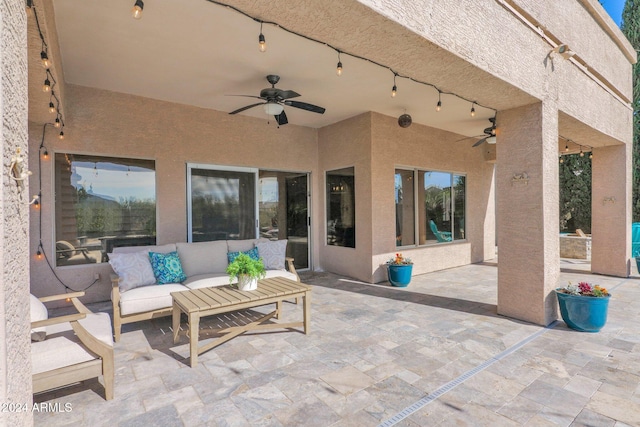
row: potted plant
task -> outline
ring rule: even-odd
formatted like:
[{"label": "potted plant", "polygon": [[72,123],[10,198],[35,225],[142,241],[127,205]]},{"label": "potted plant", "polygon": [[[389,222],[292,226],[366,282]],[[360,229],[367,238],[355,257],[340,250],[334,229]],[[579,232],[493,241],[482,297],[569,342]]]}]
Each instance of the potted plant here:
[{"label": "potted plant", "polygon": [[411,282],[412,269],[413,263],[410,258],[403,257],[401,253],[396,253],[395,257],[390,259],[387,263],[389,281],[393,286],[400,287],[405,287]]},{"label": "potted plant", "polygon": [[237,277],[237,286],[239,290],[247,291],[257,289],[257,284],[258,280],[264,278],[266,274],[265,268],[262,259],[255,260],[243,252],[236,257],[234,261],[229,264],[226,271],[229,276],[230,284],[232,284]]},{"label": "potted plant", "polygon": [[585,282],[579,282],[577,286],[570,284],[563,288],[557,288],[555,291],[557,296],[561,314],[563,321],[571,328],[579,331],[590,332],[598,332],[606,323],[608,307],[608,303],[611,296],[605,288]]}]

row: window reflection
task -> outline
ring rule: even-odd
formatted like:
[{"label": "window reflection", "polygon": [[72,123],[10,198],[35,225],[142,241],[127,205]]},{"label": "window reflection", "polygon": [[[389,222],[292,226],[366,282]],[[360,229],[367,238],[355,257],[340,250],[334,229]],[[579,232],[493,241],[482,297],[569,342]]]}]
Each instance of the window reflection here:
[{"label": "window reflection", "polygon": [[330,245],[355,248],[355,200],[354,177],[354,167],[331,171],[326,173],[327,215],[327,244]]}]

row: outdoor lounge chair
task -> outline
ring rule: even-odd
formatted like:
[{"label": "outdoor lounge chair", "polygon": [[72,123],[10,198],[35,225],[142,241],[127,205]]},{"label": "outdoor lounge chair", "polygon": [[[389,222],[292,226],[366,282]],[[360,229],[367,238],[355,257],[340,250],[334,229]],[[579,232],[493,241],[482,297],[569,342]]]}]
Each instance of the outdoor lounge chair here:
[{"label": "outdoor lounge chair", "polygon": [[59,264],[66,265],[71,265],[91,263],[97,263],[96,259],[89,256],[89,252],[87,248],[83,247],[76,247],[67,241],[61,240],[56,242],[56,256]]},{"label": "outdoor lounge chair", "polygon": [[[112,333],[110,317],[105,313],[93,313],[78,300],[85,292],[68,293],[38,299],[31,294],[31,318],[32,336],[31,351],[33,382],[33,392],[36,393],[72,384],[103,375],[106,401],[113,399],[114,377],[114,358]],[[70,298],[78,313],[53,318],[49,318],[44,302],[67,299]]]},{"label": "outdoor lounge chair", "polygon": [[439,231],[434,221],[430,220],[429,222],[430,228],[432,232],[435,236],[438,242],[448,242],[452,241],[452,239],[451,232]]}]

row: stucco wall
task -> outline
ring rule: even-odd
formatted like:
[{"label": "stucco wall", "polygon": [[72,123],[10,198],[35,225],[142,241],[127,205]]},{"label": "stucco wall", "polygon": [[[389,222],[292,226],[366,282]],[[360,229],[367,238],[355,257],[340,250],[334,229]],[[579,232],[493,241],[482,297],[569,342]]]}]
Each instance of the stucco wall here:
[{"label": "stucco wall", "polygon": [[[471,149],[474,139],[460,140],[463,136],[413,123],[409,128],[400,128],[396,118],[372,113],[372,183],[374,203],[372,207],[373,262],[371,273],[375,283],[386,279],[386,270],[380,267],[399,250],[414,260],[414,275],[495,258],[495,224],[493,215],[485,217],[485,212],[493,212],[494,202],[492,188],[493,164],[485,161],[484,152],[486,144]],[[396,167],[403,167],[459,173],[466,176],[466,211],[465,224],[466,242],[432,245],[419,248],[398,248],[395,244],[395,220],[394,175]]]},{"label": "stucco wall", "polygon": [[[95,89],[68,85],[66,96],[67,113],[65,139],[60,141],[53,129],[46,130],[45,145],[50,153],[59,152],[153,159],[156,163],[157,217],[157,244],[187,241],[186,163],[194,163],[311,172],[312,187],[316,185],[317,131],[291,124],[278,128],[272,120],[270,125],[264,120],[239,115],[233,116],[220,112]],[[109,300],[111,268],[106,264],[70,266],[55,269],[57,275],[69,286],[81,290],[93,281],[94,274],[100,274],[100,281],[88,290],[86,301],[100,301]],[[52,261],[54,240],[52,201],[52,160],[42,161],[42,241],[46,252]],[[32,258],[32,287],[35,295],[48,295],[63,292],[64,288],[53,276],[46,263]],[[31,150],[37,151],[42,133],[42,126],[30,123],[29,135]],[[33,216],[31,223],[31,253],[36,254],[39,230],[38,216]],[[31,180],[32,185],[38,186],[37,157],[32,158],[34,174]]]},{"label": "stucco wall", "polygon": [[[30,343],[29,334],[29,302],[29,231],[28,227],[30,192],[28,184],[22,189],[8,176],[9,164],[17,149],[21,149],[23,155],[27,155],[27,85],[26,22],[24,2],[20,0],[6,0],[0,2],[0,113],[3,121],[0,130],[0,141],[3,163],[0,179],[1,186],[0,199],[0,324],[0,402],[7,404],[31,405],[32,400]],[[31,411],[19,411],[7,412],[3,410],[0,414],[0,425],[28,426],[33,424]]]},{"label": "stucco wall", "polygon": [[[317,217],[316,226],[320,231],[319,245],[320,263],[319,267],[324,270],[346,275],[365,281],[370,281],[372,234],[371,226],[372,222],[371,155],[371,113],[366,113],[320,129],[318,135],[318,166],[321,184],[316,196],[321,215]],[[326,172],[347,167],[355,167],[355,214],[356,232],[355,248],[326,245]]]}]

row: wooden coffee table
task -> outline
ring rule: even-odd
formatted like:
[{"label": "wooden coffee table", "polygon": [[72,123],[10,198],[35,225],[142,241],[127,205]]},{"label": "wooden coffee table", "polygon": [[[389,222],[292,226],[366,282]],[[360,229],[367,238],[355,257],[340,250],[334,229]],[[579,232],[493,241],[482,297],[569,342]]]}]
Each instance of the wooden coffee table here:
[{"label": "wooden coffee table", "polygon": [[[203,353],[247,331],[284,328],[304,327],[305,334],[310,333],[310,301],[311,287],[307,285],[285,278],[267,278],[259,281],[257,290],[249,291],[240,291],[229,286],[211,287],[171,293],[173,300],[173,332],[174,344],[179,341],[180,313],[187,313],[189,326],[190,352],[190,367],[196,367],[198,355]],[[200,318],[207,316],[260,306],[272,303],[276,303],[276,310],[249,324],[238,326],[213,330],[224,335],[205,345],[198,347]],[[273,317],[279,319],[282,309],[282,300],[303,297],[303,321],[297,322],[262,324]]]}]

